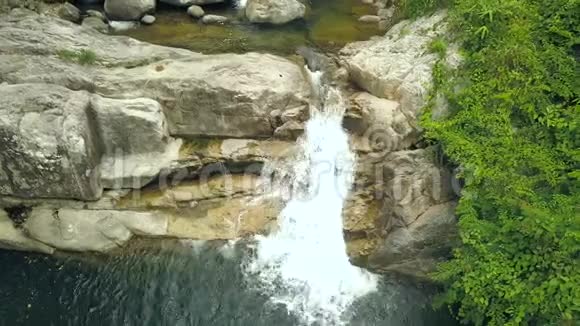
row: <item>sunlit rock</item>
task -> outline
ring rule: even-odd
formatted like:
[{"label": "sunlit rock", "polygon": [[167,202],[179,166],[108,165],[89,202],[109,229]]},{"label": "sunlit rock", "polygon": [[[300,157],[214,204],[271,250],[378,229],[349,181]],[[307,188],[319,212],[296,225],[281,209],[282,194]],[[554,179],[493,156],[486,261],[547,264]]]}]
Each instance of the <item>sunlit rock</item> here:
[{"label": "sunlit rock", "polygon": [[23,226],[30,238],[40,241],[60,250],[77,251],[93,251],[102,252],[122,246],[135,234],[154,236],[162,236],[167,234],[167,220],[163,217],[150,212],[136,212],[105,210],[80,210],[64,208],[58,209],[34,208]]},{"label": "sunlit rock", "polygon": [[368,41],[351,43],[341,50],[342,62],[349,71],[351,78],[357,85],[373,95],[382,98],[400,102],[402,111],[408,114],[417,115],[426,102],[429,88],[432,83],[432,69],[438,57],[436,53],[430,53],[429,46],[434,39],[445,34],[447,30],[446,11],[440,11],[431,16],[419,18],[413,21],[409,20],[402,21],[394,26],[382,37],[376,37]]},{"label": "sunlit rock", "polygon": [[156,0],[105,0],[104,8],[108,18],[112,20],[138,20],[146,14],[151,12],[155,10],[156,4]]},{"label": "sunlit rock", "polygon": [[106,188],[140,188],[144,186],[157,176],[162,169],[169,167],[171,162],[177,159],[181,141],[176,140],[169,136],[166,120],[159,103],[153,100],[145,98],[127,99],[107,99],[93,94],[90,109],[92,114],[94,126],[102,147],[102,157],[100,166],[101,176],[101,184]]},{"label": "sunlit rock", "polygon": [[65,65],[83,75],[97,66],[135,66],[157,61],[162,58],[175,58],[192,55],[192,52],[186,50],[159,46],[142,42],[126,37],[105,35],[94,30],[53,17],[44,15],[39,15],[33,12],[27,12],[20,15],[7,15],[0,17],[0,54],[16,54],[20,56],[31,55],[38,59],[37,55],[42,55],[44,60],[36,60],[36,65],[44,66],[43,78],[50,79],[50,66],[42,62],[53,57],[58,58],[58,54],[64,50],[72,51],[85,50],[93,52],[96,57],[96,63],[92,66],[79,67],[70,62],[60,63],[61,66]]},{"label": "sunlit rock", "polygon": [[194,56],[187,59],[162,61],[153,65],[147,65],[130,69],[117,69],[97,77],[95,84],[96,92],[109,97],[148,97],[158,100],[164,107],[169,123],[170,134],[191,137],[199,136],[244,137],[272,137],[275,128],[270,121],[270,113],[277,109],[289,110],[306,107],[309,94],[308,85],[300,67],[289,60],[268,54],[249,53],[244,55],[226,54],[206,56]]},{"label": "sunlit rock", "polygon": [[296,19],[304,17],[306,8],[304,4],[297,0],[248,0],[245,6],[246,15],[249,21],[255,23],[284,24]]},{"label": "sunlit rock", "polygon": [[90,106],[89,93],[71,91],[61,86],[42,84],[20,84],[18,85],[0,85],[0,194],[28,197],[52,197],[91,200],[97,199],[101,194],[100,174],[98,167],[100,156],[97,139],[87,113]]}]

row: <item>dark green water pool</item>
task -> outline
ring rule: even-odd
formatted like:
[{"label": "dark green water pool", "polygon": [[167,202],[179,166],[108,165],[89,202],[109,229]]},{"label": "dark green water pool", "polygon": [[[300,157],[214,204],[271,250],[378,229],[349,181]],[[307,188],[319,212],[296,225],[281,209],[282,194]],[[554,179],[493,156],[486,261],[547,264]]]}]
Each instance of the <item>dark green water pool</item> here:
[{"label": "dark green water pool", "polygon": [[[102,325],[169,326],[202,325],[284,326],[298,325],[298,319],[288,313],[284,307],[270,303],[269,298],[252,289],[250,282],[243,274],[241,264],[248,251],[244,245],[238,245],[232,249],[224,250],[221,245],[214,244],[194,246],[169,241],[125,250],[121,253],[109,256],[59,256],[53,257],[0,250],[0,326],[26,325],[83,326]],[[445,313],[433,312],[429,303],[431,290],[407,283],[390,276],[384,276],[379,291],[362,298],[346,314],[351,321],[349,325],[387,325],[391,326],[414,325],[454,325]]]},{"label": "dark green water pool", "polygon": [[188,16],[185,9],[161,5],[156,12],[157,21],[152,26],[143,26],[118,33],[133,37],[140,40],[162,45],[184,48],[203,53],[243,52],[256,51],[280,54],[293,54],[297,47],[307,45],[328,51],[337,50],[349,42],[369,39],[373,35],[379,34],[378,23],[363,23],[358,21],[359,16],[376,13],[376,9],[370,5],[364,4],[359,0],[312,0],[309,6],[310,10],[305,18],[282,26],[268,26],[251,24],[243,19],[241,12],[235,8],[233,1],[204,7],[207,14],[214,14],[227,16],[231,22],[225,25],[204,25]]}]

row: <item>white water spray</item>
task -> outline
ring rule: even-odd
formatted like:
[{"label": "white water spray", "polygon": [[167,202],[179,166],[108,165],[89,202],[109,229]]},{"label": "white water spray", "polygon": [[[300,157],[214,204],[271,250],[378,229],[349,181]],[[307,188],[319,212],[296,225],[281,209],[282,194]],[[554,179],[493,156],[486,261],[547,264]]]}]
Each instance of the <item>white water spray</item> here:
[{"label": "white water spray", "polygon": [[235,2],[236,8],[241,10],[246,8],[247,0],[236,0]]},{"label": "white water spray", "polygon": [[344,202],[353,180],[355,156],[349,148],[348,137],[342,127],[344,104],[338,90],[320,86],[320,73],[311,73],[315,97],[319,95],[325,108],[311,108],[311,119],[307,122],[305,136],[298,141],[300,148],[299,158],[293,162],[290,171],[279,171],[283,175],[293,176],[290,186],[287,181],[285,186],[293,190],[293,196],[288,202],[278,218],[279,229],[269,236],[257,238],[256,257],[247,265],[246,272],[258,278],[260,289],[271,296],[273,303],[282,303],[307,325],[342,325],[346,323],[343,314],[356,299],[376,289],[377,276],[350,264],[343,236],[342,213]]}]

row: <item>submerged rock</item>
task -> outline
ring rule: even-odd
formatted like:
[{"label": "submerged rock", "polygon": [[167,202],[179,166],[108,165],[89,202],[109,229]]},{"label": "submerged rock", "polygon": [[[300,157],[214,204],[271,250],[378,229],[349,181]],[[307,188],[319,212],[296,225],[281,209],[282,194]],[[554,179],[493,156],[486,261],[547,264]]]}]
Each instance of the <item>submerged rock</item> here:
[{"label": "submerged rock", "polygon": [[89,17],[95,17],[101,19],[102,21],[106,21],[106,17],[105,16],[101,11],[89,9],[89,10],[86,11],[86,15]]},{"label": "submerged rock", "polygon": [[211,4],[222,3],[226,1],[224,0],[192,0],[191,4],[194,5],[204,5]]},{"label": "submerged rock", "polygon": [[248,0],[246,5],[245,12],[249,22],[257,23],[284,24],[296,19],[304,17],[306,8],[305,5],[297,0]]},{"label": "submerged rock", "polygon": [[161,3],[165,3],[171,5],[181,7],[187,7],[192,5],[196,1],[192,0],[160,0]]},{"label": "submerged rock", "polygon": [[205,24],[223,24],[227,23],[229,19],[227,17],[218,15],[206,15],[202,17],[202,22]]},{"label": "submerged rock", "polygon": [[138,20],[146,14],[154,11],[156,7],[156,0],[105,0],[104,8],[108,18],[112,20]]},{"label": "submerged rock", "polygon": [[141,18],[141,23],[146,24],[144,25],[149,25],[153,24],[156,20],[156,17],[152,15],[146,15]]},{"label": "submerged rock", "polygon": [[358,21],[366,23],[377,23],[382,19],[378,16],[372,15],[364,15],[359,18]]},{"label": "submerged rock", "polygon": [[191,16],[195,18],[199,18],[203,16],[205,13],[202,7],[201,7],[197,5],[193,5],[188,8],[187,13]]}]

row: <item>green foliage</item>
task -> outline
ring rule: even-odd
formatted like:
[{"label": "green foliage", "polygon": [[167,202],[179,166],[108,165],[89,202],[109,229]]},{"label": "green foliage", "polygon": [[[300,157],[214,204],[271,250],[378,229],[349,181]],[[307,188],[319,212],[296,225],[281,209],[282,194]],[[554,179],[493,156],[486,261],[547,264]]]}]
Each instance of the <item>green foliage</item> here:
[{"label": "green foliage", "polygon": [[[580,33],[580,2],[576,0],[455,0],[450,5],[451,27],[464,50],[464,66],[456,71],[447,71],[442,60],[434,68],[434,92],[445,95],[449,103],[449,116],[442,120],[432,120],[429,106],[421,121],[428,137],[442,146],[446,155],[459,167],[465,183],[458,209],[462,245],[455,250],[453,259],[441,265],[434,277],[446,285],[446,290],[437,303],[451,307],[463,322],[479,325],[571,325],[580,318],[580,149],[580,67],[579,63]],[[437,39],[430,45],[431,52],[444,53]],[[418,1],[412,8],[427,8],[424,1]],[[415,12],[426,13],[433,9],[419,9]]]},{"label": "green foliage", "polygon": [[402,13],[403,17],[408,18],[413,18],[432,13],[437,9],[446,6],[448,1],[446,0],[399,0],[397,5]]},{"label": "green foliage", "polygon": [[92,65],[96,64],[97,60],[97,56],[93,51],[85,49],[76,51],[66,50],[61,50],[57,52],[58,57],[62,60],[77,63],[83,65]]},{"label": "green foliage", "polygon": [[429,48],[430,52],[438,54],[440,58],[442,58],[446,55],[447,49],[447,45],[444,39],[440,38],[436,38],[430,43]]}]

